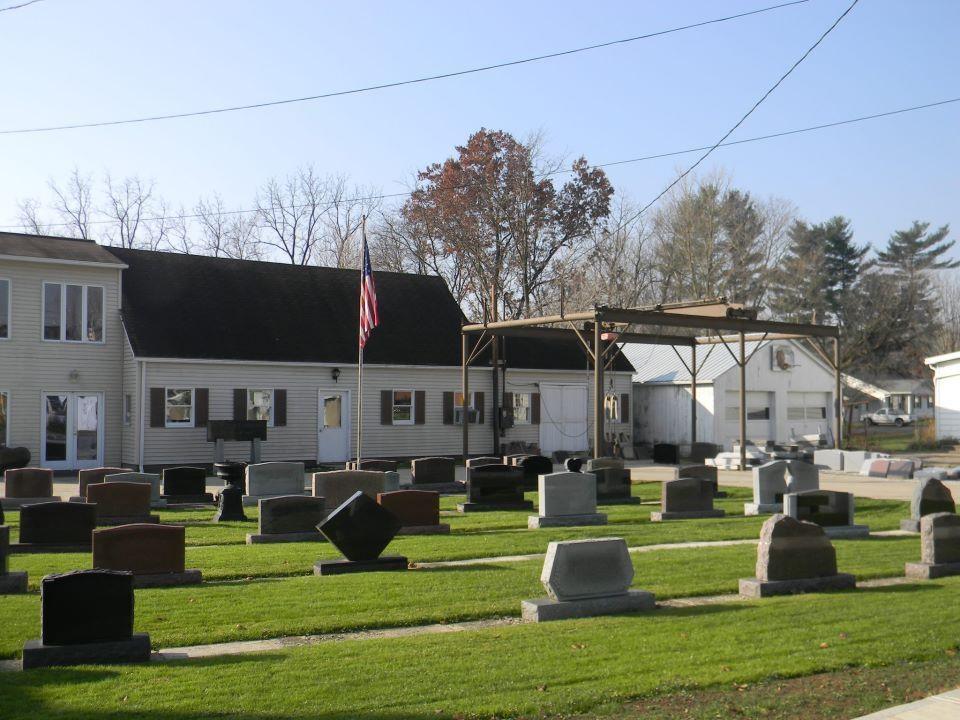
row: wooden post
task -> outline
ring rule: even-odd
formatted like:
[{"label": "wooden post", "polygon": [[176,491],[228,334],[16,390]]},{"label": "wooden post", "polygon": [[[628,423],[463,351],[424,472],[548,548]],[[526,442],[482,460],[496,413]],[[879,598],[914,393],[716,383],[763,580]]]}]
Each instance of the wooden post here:
[{"label": "wooden post", "polygon": [[465,465],[469,455],[469,437],[468,398],[469,388],[468,365],[468,335],[462,332],[462,403],[461,408],[462,430],[463,458]]},{"label": "wooden post", "polygon": [[595,319],[593,330],[594,378],[594,458],[601,458],[601,448],[604,436],[603,379],[603,358],[601,346],[601,329],[599,320]]},{"label": "wooden post", "polygon": [[835,373],[835,421],[834,446],[836,450],[842,448],[842,383],[840,363],[840,340],[839,335],[834,339],[834,354],[833,361]]},{"label": "wooden post", "polygon": [[690,368],[691,374],[691,451],[692,453],[692,445],[697,442],[697,367],[696,344],[691,345],[691,364]]},{"label": "wooden post", "polygon": [[745,338],[744,334],[741,330],[739,334],[739,369],[740,373],[739,402],[740,461],[740,470],[743,471],[747,469],[746,456],[747,431],[746,426],[747,413],[746,404],[746,377]]}]

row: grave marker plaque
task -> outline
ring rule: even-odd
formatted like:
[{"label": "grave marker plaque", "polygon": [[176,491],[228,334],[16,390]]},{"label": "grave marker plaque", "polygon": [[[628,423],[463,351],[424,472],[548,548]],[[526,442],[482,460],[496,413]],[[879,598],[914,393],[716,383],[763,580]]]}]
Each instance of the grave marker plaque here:
[{"label": "grave marker plaque", "polygon": [[399,556],[381,557],[381,554],[400,529],[402,523],[398,517],[361,491],[357,491],[331,513],[317,528],[343,554],[345,559],[329,561],[319,561],[314,565],[315,574],[322,576],[356,572],[387,570],[406,570],[408,565],[407,558]]}]

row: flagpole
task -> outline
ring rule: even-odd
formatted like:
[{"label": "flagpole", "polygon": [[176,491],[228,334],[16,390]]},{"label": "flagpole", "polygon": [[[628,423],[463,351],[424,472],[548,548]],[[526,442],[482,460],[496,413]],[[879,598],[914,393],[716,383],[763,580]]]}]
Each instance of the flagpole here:
[{"label": "flagpole", "polygon": [[[358,321],[358,406],[357,429],[357,448],[355,469],[359,470],[361,466],[362,446],[362,419],[363,365],[363,345],[361,336],[362,332],[361,327],[362,323]],[[364,273],[365,221],[367,216],[363,214],[361,221],[361,244],[359,258],[360,292],[361,298],[363,293]],[[363,312],[362,306],[359,312]]]}]

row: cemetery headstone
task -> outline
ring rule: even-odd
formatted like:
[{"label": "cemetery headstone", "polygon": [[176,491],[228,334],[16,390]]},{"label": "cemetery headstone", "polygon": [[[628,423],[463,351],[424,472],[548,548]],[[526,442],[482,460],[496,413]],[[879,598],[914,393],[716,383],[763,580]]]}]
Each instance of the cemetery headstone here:
[{"label": "cemetery headstone", "polygon": [[781,460],[775,460],[756,467],[752,468],[753,480],[753,503],[744,503],[744,515],[754,515],[783,512],[783,497],[787,492],[787,461]]},{"label": "cemetery headstone", "polygon": [[528,455],[517,460],[515,465],[523,470],[523,486],[525,490],[536,490],[538,479],[540,475],[553,473],[553,463],[551,459],[541,455]]},{"label": "cemetery headstone", "polygon": [[911,500],[911,513],[910,518],[901,520],[900,529],[909,532],[920,532],[921,518],[925,515],[944,512],[949,513],[956,513],[956,507],[952,494],[947,486],[937,479],[930,478],[917,480]]},{"label": "cemetery headstone", "polygon": [[949,512],[939,512],[922,516],[920,523],[921,543],[921,561],[917,563],[907,563],[905,567],[906,577],[918,579],[932,579],[960,574],[960,516]]},{"label": "cemetery headstone", "polygon": [[875,459],[870,461],[869,462],[869,468],[866,474],[870,477],[875,477],[886,478],[890,465],[890,459]]},{"label": "cemetery headstone", "polygon": [[597,490],[597,503],[601,505],[608,504],[624,504],[640,502],[640,498],[632,495],[631,488],[630,471],[624,467],[623,459],[606,457],[589,459],[586,464],[585,472],[593,474],[596,478]]},{"label": "cemetery headstone", "polygon": [[151,507],[158,508],[166,507],[167,503],[161,496],[161,488],[160,475],[155,473],[145,473],[130,471],[126,471],[121,473],[106,475],[104,479],[105,482],[119,482],[140,483],[149,485],[151,492],[150,501]]},{"label": "cemetery headstone", "polygon": [[129,524],[123,526],[94,530],[92,544],[94,568],[100,569],[133,572],[135,588],[159,587],[200,583],[203,577],[199,569],[185,569],[185,526],[149,524]]},{"label": "cemetery headstone", "polygon": [[895,478],[908,479],[912,477],[915,469],[918,469],[914,461],[910,459],[892,458],[889,462],[886,476],[889,478]]},{"label": "cemetery headstone", "polygon": [[413,535],[430,534],[449,534],[450,530],[449,524],[441,524],[439,518],[439,504],[440,496],[438,492],[410,489],[393,491],[377,494],[378,503],[396,515],[401,520],[401,527],[397,534]]},{"label": "cemetery headstone", "polygon": [[365,459],[360,461],[359,468],[356,461],[352,461],[346,464],[346,469],[351,470],[356,470],[376,472],[398,472],[398,462],[393,460],[373,459]]},{"label": "cemetery headstone", "polygon": [[163,493],[161,497],[169,503],[213,503],[213,495],[206,490],[207,472],[203,467],[193,467],[183,466],[162,469],[161,476]]},{"label": "cemetery headstone", "polygon": [[720,451],[720,446],[713,443],[701,442],[695,442],[691,444],[690,458],[693,463],[703,464],[708,459],[715,458]]},{"label": "cemetery headstone", "polygon": [[266,498],[259,501],[259,518],[258,533],[245,536],[247,544],[273,543],[282,542],[325,541],[323,535],[317,530],[317,526],[325,517],[325,498],[300,495],[291,495]]},{"label": "cemetery headstone", "polygon": [[533,510],[533,501],[525,500],[523,492],[523,472],[521,468],[504,465],[486,465],[481,467],[472,469],[467,482],[467,501],[457,506],[458,511],[465,512],[507,510]]},{"label": "cemetery headstone", "polygon": [[503,460],[501,457],[489,456],[483,456],[479,457],[466,459],[465,478],[468,482],[473,469],[490,465],[498,465],[503,464]]},{"label": "cemetery headstone", "polygon": [[786,471],[787,493],[793,493],[819,489],[819,485],[820,469],[814,464],[800,460],[792,459],[786,462]]},{"label": "cemetery headstone", "polygon": [[655,599],[652,593],[630,589],[635,574],[626,543],[621,537],[553,542],[549,544],[540,579],[548,593],[548,598],[523,601],[521,605],[522,619],[528,622],[540,622],[648,610],[655,607]]},{"label": "cemetery headstone", "polygon": [[678,467],[677,478],[698,478],[708,480],[712,485],[715,498],[724,498],[728,494],[719,490],[718,481],[718,469],[714,466],[709,466],[701,464],[692,464]]},{"label": "cemetery headstone", "polygon": [[869,536],[869,527],[864,525],[855,525],[854,520],[854,497],[852,493],[823,490],[812,490],[784,495],[784,514],[796,519],[814,523],[822,527],[827,535],[833,538],[856,538]]},{"label": "cemetery headstone", "polygon": [[20,516],[20,534],[19,543],[11,546],[15,552],[84,552],[90,549],[92,533],[96,526],[96,505],[87,503],[62,502],[54,501],[21,506]]},{"label": "cemetery headstone", "polygon": [[242,488],[233,484],[228,484],[219,492],[218,504],[218,508],[213,518],[213,522],[234,521],[246,521],[247,519],[244,512],[242,500],[243,492]]},{"label": "cemetery headstone", "polygon": [[369,571],[406,570],[408,566],[407,558],[400,556],[380,556],[401,528],[401,521],[394,513],[379,504],[363,492],[358,490],[331,513],[317,528],[345,557],[340,559],[317,561],[314,566],[314,573],[319,576]]},{"label": "cemetery headstone", "polygon": [[108,475],[118,474],[127,472],[127,469],[114,467],[100,467],[83,469],[78,471],[78,495],[69,499],[74,502],[86,502],[86,492],[89,485],[103,482]]},{"label": "cemetery headstone", "polygon": [[530,453],[514,453],[512,454],[508,454],[503,456],[502,463],[506,465],[513,466],[519,466],[519,461],[530,456]]},{"label": "cemetery headstone", "polygon": [[667,443],[658,443],[653,445],[653,463],[679,465],[680,460],[679,449],[678,445]]},{"label": "cemetery headstone", "polygon": [[312,495],[316,497],[324,497],[327,508],[336,508],[343,504],[355,491],[362,491],[373,500],[380,493],[399,489],[399,478],[397,472],[387,472],[367,470],[337,470],[335,471],[319,472],[312,474]]},{"label": "cemetery headstone", "polygon": [[62,574],[48,575],[41,582],[41,639],[26,641],[23,651],[23,669],[82,664],[107,664],[148,661],[150,657],[150,640],[146,633],[134,633],[134,587],[132,573],[106,570],[82,570]]},{"label": "cemetery headstone", "polygon": [[446,457],[425,457],[414,459],[411,463],[411,483],[416,486],[429,485],[446,486],[453,485],[456,480],[454,459]]},{"label": "cemetery headstone", "polygon": [[10,526],[0,525],[0,595],[26,593],[28,583],[28,573],[23,571],[11,572],[9,568],[10,542]]},{"label": "cemetery headstone", "polygon": [[159,516],[150,514],[151,488],[145,483],[109,481],[88,486],[87,491],[87,502],[96,505],[97,525],[122,525],[134,523],[159,523]]},{"label": "cemetery headstone", "polygon": [[596,480],[594,474],[586,473],[560,472],[540,475],[538,479],[538,515],[528,517],[528,528],[533,529],[548,527],[559,527],[601,525],[607,524],[607,514],[597,513]]},{"label": "cemetery headstone", "polygon": [[844,471],[844,454],[842,450],[830,449],[819,449],[814,452],[814,464],[823,469],[834,471]]},{"label": "cemetery headstone", "polygon": [[709,481],[698,478],[680,478],[662,483],[661,511],[651,512],[651,521],[658,522],[665,520],[725,517],[725,510],[713,508],[713,487]]},{"label": "cemetery headstone", "polygon": [[853,588],[856,584],[854,575],[837,573],[836,551],[821,526],[778,513],[768,519],[762,526],[757,554],[756,577],[739,580],[739,590],[741,595],[755,598],[789,594]]},{"label": "cemetery headstone", "polygon": [[913,478],[919,480],[928,479],[945,480],[949,478],[949,471],[947,468],[939,467],[929,467],[914,471]]},{"label": "cemetery headstone", "polygon": [[9,469],[4,472],[4,495],[0,500],[0,504],[8,508],[16,508],[26,504],[50,501],[59,501],[60,497],[53,498],[53,471],[45,468],[37,468],[26,467],[15,469]]},{"label": "cemetery headstone", "polygon": [[245,505],[256,505],[260,499],[271,497],[301,494],[305,494],[304,464],[300,462],[266,462],[247,465],[245,473],[247,494],[242,498]]}]

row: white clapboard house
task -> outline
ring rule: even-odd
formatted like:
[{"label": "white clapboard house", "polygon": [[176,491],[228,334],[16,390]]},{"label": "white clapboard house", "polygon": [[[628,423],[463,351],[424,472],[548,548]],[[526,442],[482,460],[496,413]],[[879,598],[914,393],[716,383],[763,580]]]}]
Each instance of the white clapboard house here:
[{"label": "white clapboard house", "polygon": [[[809,349],[797,341],[746,342],[746,380],[747,438],[761,447],[768,440],[783,442],[793,437],[829,432],[832,423],[835,381],[833,371]],[[690,348],[655,345],[630,344],[624,346],[624,352],[637,370],[633,377],[634,416],[633,423],[634,441],[654,443],[665,442],[688,446],[691,440],[691,403]],[[697,390],[697,441],[719,444],[729,451],[739,439],[739,401],[740,373],[738,364],[724,346],[717,344],[698,347]],[[740,349],[734,344],[729,347],[736,354]]]},{"label": "white clapboard house", "polygon": [[928,358],[924,362],[934,371],[934,418],[937,439],[960,439],[960,351]]},{"label": "white clapboard house", "polygon": [[[86,240],[0,233],[0,444],[29,447],[35,464],[60,470],[109,465],[152,468],[185,463],[211,463],[214,449],[206,440],[206,424],[213,419],[266,419],[269,439],[262,446],[263,460],[343,461],[356,453],[358,309],[359,275],[357,271],[103,247]],[[461,454],[461,310],[439,277],[381,272],[374,269],[381,321],[365,348],[363,419],[365,458]],[[538,443],[544,452],[587,449],[591,437],[592,377],[578,342],[506,339],[504,368],[500,377],[501,404],[512,408],[513,424],[499,440]],[[495,447],[492,426],[492,368],[481,360],[470,370],[470,454],[490,454]],[[621,399],[610,411],[608,430],[629,438],[631,366],[622,358],[608,375],[608,396]],[[227,457],[246,459],[248,447],[227,443]]]}]

